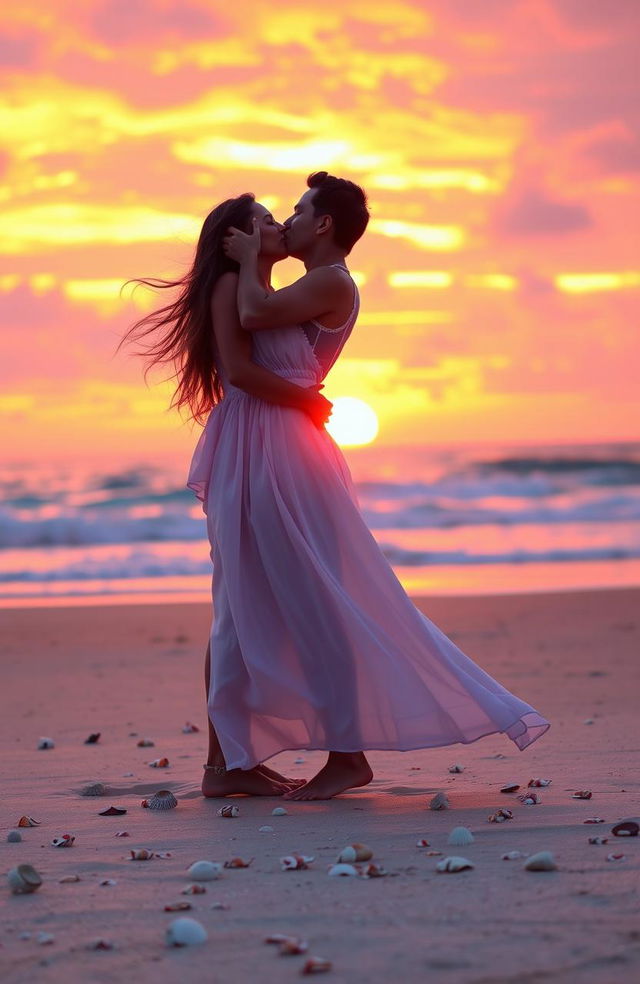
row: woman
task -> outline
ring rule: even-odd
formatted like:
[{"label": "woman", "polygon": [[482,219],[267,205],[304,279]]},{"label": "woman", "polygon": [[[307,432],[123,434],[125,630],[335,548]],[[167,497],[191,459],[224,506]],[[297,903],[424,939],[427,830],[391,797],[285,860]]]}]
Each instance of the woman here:
[{"label": "woman", "polygon": [[[265,284],[271,287],[271,273],[274,263],[287,257],[281,227],[267,210],[249,193],[223,202],[211,211],[203,223],[191,269],[183,278],[174,281],[140,278],[129,281],[161,289],[180,289],[176,300],[138,321],[127,331],[118,348],[127,340],[142,340],[159,333],[158,340],[144,346],[149,368],[157,364],[175,364],[178,383],[171,407],[190,407],[193,419],[201,422],[208,412],[220,403],[226,393],[222,377],[226,377],[226,390],[242,391],[260,400],[303,411],[318,429],[323,427],[331,412],[332,404],[319,393],[323,383],[299,385],[252,362],[252,337],[240,327],[237,310],[238,263],[227,258],[223,250],[224,236],[229,225],[250,230],[253,218],[257,221],[262,240],[260,265]],[[220,770],[213,763],[219,745],[212,722],[208,715],[210,748],[203,784],[203,795],[226,795],[229,791],[258,795],[278,795],[304,784],[304,779],[289,779],[261,764],[249,770]],[[208,643],[205,660],[205,693],[209,696],[211,651]]]}]

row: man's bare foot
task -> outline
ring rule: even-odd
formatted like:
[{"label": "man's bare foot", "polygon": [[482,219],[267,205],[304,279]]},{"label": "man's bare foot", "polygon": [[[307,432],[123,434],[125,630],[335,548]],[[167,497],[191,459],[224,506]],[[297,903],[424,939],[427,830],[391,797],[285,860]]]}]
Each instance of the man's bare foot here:
[{"label": "man's bare foot", "polygon": [[265,765],[261,763],[255,768],[265,775],[277,781],[288,785],[291,787],[297,787],[303,785],[307,780],[299,778],[289,778],[269,768]]},{"label": "man's bare foot", "polygon": [[337,753],[331,752],[328,760],[324,767],[308,782],[303,786],[284,793],[283,798],[289,800],[307,800],[328,799],[350,788],[366,785],[373,779],[373,773],[363,753]]},{"label": "man's bare foot", "polygon": [[258,796],[280,796],[293,789],[290,785],[276,780],[265,774],[257,767],[250,770],[233,769],[223,774],[217,774],[210,770],[205,770],[202,782],[202,794],[206,797],[222,797],[235,794],[242,794]]}]

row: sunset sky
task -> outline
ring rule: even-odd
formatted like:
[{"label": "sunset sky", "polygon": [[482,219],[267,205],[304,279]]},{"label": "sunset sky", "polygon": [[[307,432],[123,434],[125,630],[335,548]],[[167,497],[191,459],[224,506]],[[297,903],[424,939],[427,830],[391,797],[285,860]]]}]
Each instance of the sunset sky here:
[{"label": "sunset sky", "polygon": [[[20,0],[0,12],[1,119],[0,134],[0,302],[3,311],[0,356],[2,439],[10,458],[185,453],[198,434],[165,410],[172,389],[166,384],[144,386],[141,361],[114,349],[123,331],[155,297],[118,298],[121,283],[135,276],[173,276],[186,271],[203,218],[219,200],[250,190],[282,220],[288,216],[311,170],[325,169],[363,184],[369,195],[372,216],[368,231],[348,259],[361,285],[362,309],[356,329],[327,381],[324,395],[359,397],[380,416],[380,443],[528,440],[620,440],[637,438],[638,304],[640,296],[637,36],[640,20],[638,0],[445,0],[354,2],[163,2],[159,0]],[[276,269],[279,284],[289,283],[303,269],[291,259]]]}]

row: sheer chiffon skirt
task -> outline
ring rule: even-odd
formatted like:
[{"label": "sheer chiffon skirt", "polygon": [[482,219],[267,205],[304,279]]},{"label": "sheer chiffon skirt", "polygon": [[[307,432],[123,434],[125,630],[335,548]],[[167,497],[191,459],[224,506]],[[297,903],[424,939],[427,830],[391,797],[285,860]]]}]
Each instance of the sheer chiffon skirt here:
[{"label": "sheer chiffon skirt", "polygon": [[188,484],[204,504],[213,565],[213,617],[211,633],[211,676],[208,707],[228,768],[248,769],[285,749],[322,749],[348,752],[372,749],[406,750],[473,742],[486,735],[503,732],[522,751],[551,726],[536,710],[491,677],[418,610],[408,597],[363,519],[347,463],[329,433],[317,429],[303,411],[267,404],[229,386],[224,401],[212,412],[194,454]]}]

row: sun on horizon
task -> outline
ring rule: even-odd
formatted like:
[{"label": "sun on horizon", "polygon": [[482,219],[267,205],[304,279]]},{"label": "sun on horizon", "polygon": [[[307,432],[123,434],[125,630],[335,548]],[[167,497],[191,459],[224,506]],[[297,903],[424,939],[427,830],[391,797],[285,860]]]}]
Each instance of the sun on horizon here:
[{"label": "sun on horizon", "polygon": [[372,443],[378,434],[379,427],[377,415],[371,406],[364,401],[357,398],[344,396],[333,400],[333,410],[326,428],[334,440],[342,447],[351,446],[359,446]]}]

